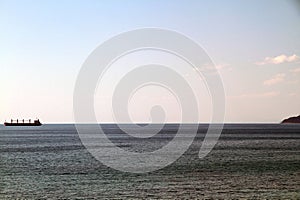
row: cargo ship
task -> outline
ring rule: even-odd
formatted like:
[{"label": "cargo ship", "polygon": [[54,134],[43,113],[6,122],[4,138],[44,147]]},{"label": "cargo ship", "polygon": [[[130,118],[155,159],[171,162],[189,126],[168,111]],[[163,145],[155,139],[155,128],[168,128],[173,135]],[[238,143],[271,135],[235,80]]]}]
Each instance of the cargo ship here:
[{"label": "cargo ship", "polygon": [[43,124],[38,120],[40,119],[35,120],[32,122],[31,123],[31,119],[27,120],[17,120],[19,119],[15,120],[11,119],[11,122],[5,122],[4,125],[7,126],[40,126]]}]

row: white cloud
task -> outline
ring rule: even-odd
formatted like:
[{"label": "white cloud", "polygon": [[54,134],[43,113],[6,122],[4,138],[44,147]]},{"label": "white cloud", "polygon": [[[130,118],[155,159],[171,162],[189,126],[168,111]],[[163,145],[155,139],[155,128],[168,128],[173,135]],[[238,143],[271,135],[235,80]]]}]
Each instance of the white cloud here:
[{"label": "white cloud", "polygon": [[267,57],[263,60],[265,61],[258,62],[255,64],[259,65],[274,64],[279,64],[287,62],[294,62],[299,60],[300,58],[300,57],[295,54],[294,54],[290,56],[288,56],[283,54],[275,57]]},{"label": "white cloud", "polygon": [[290,72],[295,73],[300,73],[300,68],[297,68],[290,70]]},{"label": "white cloud", "polygon": [[270,86],[284,81],[286,75],[283,73],[279,73],[281,74],[276,74],[276,75],[269,79],[264,81],[263,84],[267,86]]},{"label": "white cloud", "polygon": [[[217,70],[217,71],[226,70],[232,71],[232,66],[231,68],[229,64],[217,64],[215,65],[205,65],[203,69],[204,70],[212,71]],[[200,71],[202,70],[196,69],[194,70]]]},{"label": "white cloud", "polygon": [[216,64],[216,69],[218,70],[229,69],[227,70],[232,70],[232,69],[229,64],[218,64],[217,66]]},{"label": "white cloud", "polygon": [[291,84],[298,84],[299,80],[288,80],[290,81],[286,81],[286,83]]},{"label": "white cloud", "polygon": [[240,98],[248,98],[246,99],[253,98],[266,98],[278,96],[280,94],[279,92],[271,91],[272,92],[259,93],[255,93],[243,94],[235,96],[229,96],[229,98],[235,98],[233,99]]},{"label": "white cloud", "polygon": [[289,93],[288,95],[292,97],[297,96],[297,93]]}]

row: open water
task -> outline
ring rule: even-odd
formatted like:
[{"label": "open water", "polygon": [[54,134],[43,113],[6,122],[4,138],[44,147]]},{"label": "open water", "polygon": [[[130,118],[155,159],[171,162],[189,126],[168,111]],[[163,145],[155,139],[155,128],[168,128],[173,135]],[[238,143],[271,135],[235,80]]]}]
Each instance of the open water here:
[{"label": "open water", "polygon": [[[163,169],[154,172],[143,174],[134,174],[121,172],[110,168],[97,161],[86,149],[81,142],[74,125],[44,125],[40,127],[8,127],[0,126],[0,199],[137,199],[242,199],[300,199],[300,125],[260,124],[226,124],[218,143],[208,156],[203,159],[198,159],[198,153],[208,125],[199,125],[198,134],[188,151],[177,161]],[[179,126],[175,124],[167,124],[161,132],[151,139],[140,139],[136,140],[128,137],[114,124],[104,125],[105,132],[114,143],[125,150],[136,151],[145,151],[160,148],[171,140]]]}]

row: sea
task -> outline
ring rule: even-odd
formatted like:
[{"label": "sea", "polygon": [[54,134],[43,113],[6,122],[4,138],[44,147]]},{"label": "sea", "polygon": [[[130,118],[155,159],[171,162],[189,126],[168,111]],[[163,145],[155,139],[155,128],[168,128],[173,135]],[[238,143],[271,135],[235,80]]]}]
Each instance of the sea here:
[{"label": "sea", "polygon": [[[8,127],[0,126],[0,199],[300,199],[300,125],[282,124],[225,124],[221,136],[212,151],[205,157],[201,159],[197,156],[208,127],[208,124],[199,124],[198,133],[189,149],[175,162],[159,170],[140,174],[118,171],[103,164],[91,155],[81,141],[74,124],[47,124],[40,127]],[[150,138],[136,139],[130,137],[115,124],[101,125],[106,135],[117,145],[127,151],[134,149],[144,151],[162,148],[166,144],[176,135],[179,124],[166,124],[158,134]],[[113,154],[110,159],[114,159]]]}]

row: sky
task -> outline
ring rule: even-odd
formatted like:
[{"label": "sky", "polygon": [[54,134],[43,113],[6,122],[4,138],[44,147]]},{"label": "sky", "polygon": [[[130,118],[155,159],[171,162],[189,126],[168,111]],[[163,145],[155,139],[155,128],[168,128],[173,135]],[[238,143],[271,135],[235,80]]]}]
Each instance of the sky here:
[{"label": "sky", "polygon": [[[196,41],[204,49],[215,64],[223,81],[226,97],[226,105],[225,122],[248,123],[279,123],[283,118],[300,114],[300,7],[300,3],[296,1],[267,0],[237,1],[198,1],[194,0],[184,1],[169,0],[161,1],[140,0],[74,1],[0,0],[0,121],[19,118],[32,119],[37,117],[47,123],[74,123],[73,110],[73,92],[77,76],[83,63],[94,49],[113,36],[130,30],[148,27],[154,27],[177,31]],[[136,93],[135,97],[129,104],[129,111],[133,122],[148,122],[151,106],[161,104],[167,107],[167,122],[176,122],[180,120],[180,112],[175,98],[162,89],[153,87],[148,89],[146,93],[142,90]],[[95,95],[95,111],[100,122],[114,122],[110,106],[110,98],[105,98],[112,92],[105,93],[103,98],[97,97],[98,91]],[[200,90],[204,95],[202,103],[200,122],[209,122],[211,115],[211,106],[204,91]],[[141,60],[135,61],[140,55],[130,58],[125,58],[117,63],[110,74],[118,74],[120,66],[125,71],[127,62],[135,62],[141,64]],[[114,90],[109,86],[113,82],[117,82],[118,76],[111,75],[111,82],[107,82],[107,91]],[[181,63],[174,58],[172,64],[177,65]],[[155,57],[155,53],[148,53]],[[147,56],[147,52],[142,55]]]}]

